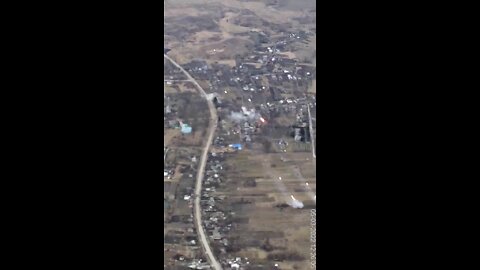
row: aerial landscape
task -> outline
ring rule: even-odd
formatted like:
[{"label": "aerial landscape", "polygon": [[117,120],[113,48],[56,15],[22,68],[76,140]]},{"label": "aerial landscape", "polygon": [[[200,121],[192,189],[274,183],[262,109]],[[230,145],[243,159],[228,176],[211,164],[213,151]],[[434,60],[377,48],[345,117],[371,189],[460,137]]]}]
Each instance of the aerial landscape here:
[{"label": "aerial landscape", "polygon": [[164,269],[316,269],[315,231],[316,217],[316,6],[315,0],[164,0]]}]

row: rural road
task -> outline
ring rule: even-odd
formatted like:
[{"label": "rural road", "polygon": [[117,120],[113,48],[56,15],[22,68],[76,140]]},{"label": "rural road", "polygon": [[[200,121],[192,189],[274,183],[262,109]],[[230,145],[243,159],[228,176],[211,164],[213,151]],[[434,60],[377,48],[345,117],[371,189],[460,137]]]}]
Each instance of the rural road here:
[{"label": "rural road", "polygon": [[194,213],[195,224],[199,237],[200,241],[207,256],[209,262],[214,270],[222,270],[222,267],[215,257],[211,249],[202,224],[200,204],[202,185],[207,159],[208,151],[212,143],[214,135],[218,122],[218,116],[213,102],[207,98],[207,94],[194,78],[182,67],[168,56],[164,53],[164,58],[168,60],[183,72],[187,77],[196,87],[205,98],[207,101],[210,113],[210,120],[207,140],[201,157],[196,180],[195,194]]},{"label": "rural road", "polygon": [[169,150],[169,148],[166,148],[164,155],[164,162],[165,164],[167,154]]},{"label": "rural road", "polygon": [[308,103],[307,102],[307,107],[309,119],[309,125],[310,135],[312,143],[312,155],[314,159],[316,159],[315,146],[313,130],[312,118],[311,116],[310,107]]}]

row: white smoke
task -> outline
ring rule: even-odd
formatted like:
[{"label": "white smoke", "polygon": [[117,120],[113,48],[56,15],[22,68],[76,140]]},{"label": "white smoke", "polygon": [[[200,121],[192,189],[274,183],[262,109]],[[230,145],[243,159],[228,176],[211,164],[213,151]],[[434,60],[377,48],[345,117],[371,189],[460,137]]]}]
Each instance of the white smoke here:
[{"label": "white smoke", "polygon": [[231,120],[238,123],[244,121],[246,121],[248,119],[243,113],[235,112],[231,112],[230,116],[229,116]]},{"label": "white smoke", "polygon": [[316,195],[312,190],[309,185],[307,181],[303,176],[298,168],[297,167],[293,169],[293,171],[295,174],[297,178],[298,178],[304,182],[305,182],[304,186],[306,191],[307,191],[307,195],[314,201],[316,202]]},{"label": "white smoke", "polygon": [[280,177],[278,177],[278,180],[274,181],[275,184],[278,190],[282,191],[281,192],[284,196],[288,196],[288,195],[285,185],[281,182],[282,178]]},{"label": "white smoke", "polygon": [[295,199],[293,195],[291,195],[291,199],[293,199],[286,204],[288,204],[294,208],[303,208],[304,206],[304,204],[300,201],[296,199]]},{"label": "white smoke", "polygon": [[229,118],[233,121],[237,123],[248,121],[254,121],[260,118],[261,116],[260,114],[253,112],[252,112],[247,115],[241,112],[231,112],[231,115],[230,113]]},{"label": "white smoke", "polygon": [[286,188],[282,181],[282,178],[280,177],[277,178],[279,179],[274,181],[274,182],[278,190],[280,190],[283,196],[284,196],[289,199],[287,199],[287,204],[294,208],[303,208],[304,206],[304,204],[300,201],[295,198],[294,197],[294,196],[290,194],[290,198],[289,196]]}]

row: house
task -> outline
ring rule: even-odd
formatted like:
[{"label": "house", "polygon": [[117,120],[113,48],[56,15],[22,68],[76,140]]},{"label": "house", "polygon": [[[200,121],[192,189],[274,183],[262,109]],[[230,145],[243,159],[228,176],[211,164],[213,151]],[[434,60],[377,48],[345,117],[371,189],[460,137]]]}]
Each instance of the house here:
[{"label": "house", "polygon": [[186,134],[190,134],[192,131],[192,127],[187,124],[182,124],[181,127],[181,133]]}]

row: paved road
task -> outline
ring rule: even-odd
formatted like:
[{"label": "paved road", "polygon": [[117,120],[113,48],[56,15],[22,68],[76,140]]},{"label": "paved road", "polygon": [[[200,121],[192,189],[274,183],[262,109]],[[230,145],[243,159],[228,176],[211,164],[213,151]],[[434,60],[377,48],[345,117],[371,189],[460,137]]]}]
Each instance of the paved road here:
[{"label": "paved road", "polygon": [[218,119],[215,107],[212,100],[208,100],[206,92],[203,89],[192,76],[177,63],[168,56],[164,54],[164,58],[170,61],[174,65],[182,71],[187,77],[196,87],[205,98],[207,101],[211,116],[209,126],[208,136],[201,158],[196,180],[194,214],[196,228],[204,250],[210,263],[215,270],[223,270],[220,264],[215,257],[211,249],[203,227],[202,222],[200,204],[203,177],[207,160],[208,151],[212,143],[215,130],[217,129]]}]

